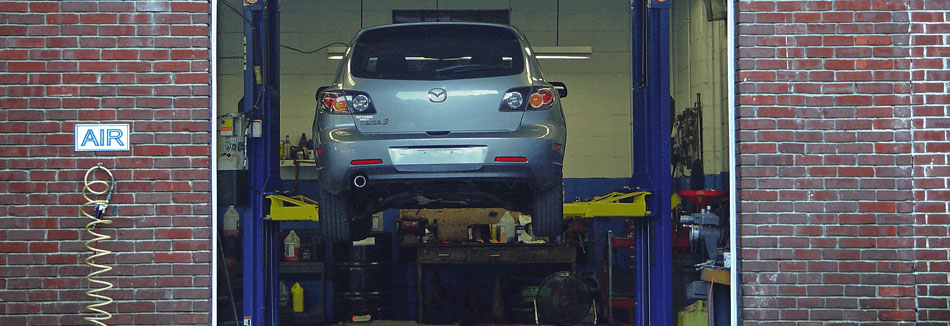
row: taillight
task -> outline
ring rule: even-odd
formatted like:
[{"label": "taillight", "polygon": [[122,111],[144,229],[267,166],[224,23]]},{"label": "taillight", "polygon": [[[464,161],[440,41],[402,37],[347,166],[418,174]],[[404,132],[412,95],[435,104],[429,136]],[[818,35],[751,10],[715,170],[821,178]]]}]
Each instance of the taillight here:
[{"label": "taillight", "polygon": [[529,98],[529,103],[532,109],[542,109],[550,107],[553,103],[553,99],[552,90],[549,88],[538,88]]},{"label": "taillight", "polygon": [[504,111],[541,110],[551,107],[554,102],[553,89],[549,87],[523,87],[511,89],[504,94],[499,110]]},{"label": "taillight", "polygon": [[[329,111],[334,111],[335,104],[338,98],[339,98],[339,94],[333,93],[329,93],[329,92],[324,95],[322,102],[323,106],[323,109]],[[344,102],[345,104],[345,99]]]},{"label": "taillight", "polygon": [[366,165],[381,164],[384,162],[380,159],[361,159],[357,160],[352,160],[350,164],[353,165]]},{"label": "taillight", "polygon": [[335,90],[325,92],[319,107],[325,112],[338,114],[363,113],[375,113],[375,110],[369,97],[366,93],[348,90],[344,91]]},{"label": "taillight", "polygon": [[502,102],[503,107],[506,106],[508,110],[518,110],[522,108],[523,102],[523,96],[520,92],[514,91],[510,91],[505,94],[503,98],[503,104]]},{"label": "taillight", "polygon": [[358,113],[363,112],[369,109],[370,105],[370,101],[367,95],[360,94],[359,95],[353,96],[352,107],[354,111]]},{"label": "taillight", "polygon": [[527,162],[527,158],[526,157],[516,156],[500,156],[493,159],[497,162],[513,162],[522,163]]}]

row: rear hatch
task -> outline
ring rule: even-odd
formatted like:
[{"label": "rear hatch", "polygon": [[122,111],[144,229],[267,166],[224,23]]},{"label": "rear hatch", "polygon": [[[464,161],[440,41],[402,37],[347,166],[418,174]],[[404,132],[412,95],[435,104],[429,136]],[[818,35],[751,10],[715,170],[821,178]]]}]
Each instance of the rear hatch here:
[{"label": "rear hatch", "polygon": [[504,77],[438,81],[402,81],[380,80],[360,80],[353,89],[367,92],[377,113],[366,115],[353,115],[354,121],[359,131],[365,133],[411,133],[428,132],[435,135],[453,132],[513,131],[518,129],[523,117],[524,111],[504,112],[500,110],[503,96],[507,90],[524,85],[519,79]]},{"label": "rear hatch", "polygon": [[367,93],[374,107],[375,113],[353,115],[358,131],[365,133],[418,133],[443,134],[449,132],[513,131],[519,128],[524,112],[506,112],[500,110],[504,94],[510,89],[531,85],[525,71],[521,42],[515,32],[503,26],[474,24],[409,24],[366,30],[357,37],[352,52],[347,58],[349,76],[345,81],[351,89]]}]

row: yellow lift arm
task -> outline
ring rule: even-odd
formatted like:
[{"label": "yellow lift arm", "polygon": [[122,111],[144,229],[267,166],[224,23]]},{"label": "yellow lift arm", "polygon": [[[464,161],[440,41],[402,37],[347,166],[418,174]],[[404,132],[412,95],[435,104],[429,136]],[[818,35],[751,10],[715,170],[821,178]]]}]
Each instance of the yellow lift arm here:
[{"label": "yellow lift arm", "polygon": [[300,195],[290,197],[281,195],[268,195],[265,197],[271,200],[270,210],[266,217],[272,220],[280,221],[295,220],[303,220],[318,221],[318,202]]},{"label": "yellow lift arm", "polygon": [[[564,217],[581,218],[604,217],[639,217],[651,214],[646,209],[645,197],[652,193],[643,191],[629,193],[613,192],[603,196],[595,197],[592,201],[567,203],[563,204],[563,213]],[[270,210],[266,217],[272,220],[280,221],[291,220],[303,220],[318,221],[318,202],[300,195],[290,197],[282,195],[268,195],[265,197],[271,200]],[[631,198],[633,202],[620,202]]]},{"label": "yellow lift arm", "polygon": [[[597,197],[590,201],[582,202],[564,203],[563,214],[566,217],[584,218],[601,217],[639,217],[648,215],[651,211],[647,211],[645,197],[652,193],[643,191],[625,193],[614,192],[601,196]],[[632,202],[620,202],[627,199],[632,199]]]}]

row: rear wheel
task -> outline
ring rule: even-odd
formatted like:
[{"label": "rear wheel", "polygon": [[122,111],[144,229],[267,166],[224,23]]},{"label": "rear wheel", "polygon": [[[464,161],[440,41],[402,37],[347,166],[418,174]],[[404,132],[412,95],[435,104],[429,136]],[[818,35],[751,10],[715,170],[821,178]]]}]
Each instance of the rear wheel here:
[{"label": "rear wheel", "polygon": [[556,186],[536,194],[532,201],[532,222],[534,235],[554,237],[561,235],[563,228],[562,224],[563,214],[563,185],[559,181]]},{"label": "rear wheel", "polygon": [[333,241],[349,241],[351,238],[351,232],[349,216],[350,212],[348,200],[345,196],[333,194],[325,190],[321,187],[319,191],[318,214],[322,231],[323,237],[328,240]]}]

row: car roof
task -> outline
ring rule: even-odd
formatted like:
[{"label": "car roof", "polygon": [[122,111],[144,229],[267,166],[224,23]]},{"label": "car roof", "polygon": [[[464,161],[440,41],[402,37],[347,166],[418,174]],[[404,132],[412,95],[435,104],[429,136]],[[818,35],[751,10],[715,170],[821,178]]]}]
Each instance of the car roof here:
[{"label": "car roof", "polygon": [[510,30],[519,35],[521,34],[517,29],[510,25],[492,23],[470,22],[419,22],[417,23],[404,23],[390,24],[371,27],[366,28],[359,32],[358,35],[368,31],[381,29],[396,28],[414,26],[466,26],[464,25],[473,26],[485,26],[502,28]]}]

